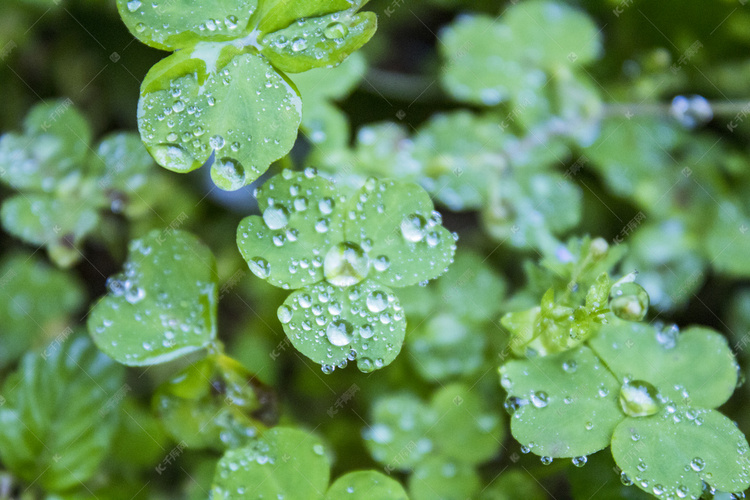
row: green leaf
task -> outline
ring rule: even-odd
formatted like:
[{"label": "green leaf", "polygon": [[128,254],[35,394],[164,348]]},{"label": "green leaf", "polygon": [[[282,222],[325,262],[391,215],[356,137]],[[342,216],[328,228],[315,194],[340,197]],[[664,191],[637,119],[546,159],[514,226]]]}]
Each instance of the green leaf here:
[{"label": "green leaf", "polygon": [[237,230],[237,243],[242,255],[255,275],[278,287],[292,289],[321,281],[324,277],[323,260],[333,245],[343,240],[343,208],[345,201],[330,181],[308,170],[304,173],[293,173],[286,169],[283,174],[272,178],[257,191],[258,206],[263,215],[247,217],[241,221]]},{"label": "green leaf", "polygon": [[82,284],[75,276],[52,267],[39,258],[25,254],[15,254],[4,257],[0,265],[0,283],[2,283],[3,299],[0,303],[0,322],[3,326],[0,338],[0,367],[5,367],[16,360],[22,353],[43,336],[60,335],[60,325],[64,325],[68,316],[82,307],[85,299],[85,292]]},{"label": "green leaf", "polygon": [[434,115],[427,123],[420,128],[414,139],[414,158],[423,165],[423,174],[431,179],[428,189],[439,201],[455,211],[467,210],[480,208],[485,204],[488,194],[488,173],[494,170],[499,172],[506,164],[503,149],[507,136],[496,123],[473,114],[467,111],[458,111],[450,113]]},{"label": "green leaf", "polygon": [[745,437],[731,420],[714,410],[692,408],[681,406],[667,406],[660,414],[644,418],[627,417],[615,430],[612,440],[612,453],[618,466],[642,489],[660,498],[699,497],[703,494],[702,481],[723,492],[740,492],[750,487],[750,450]]},{"label": "green leaf", "polygon": [[581,218],[582,208],[582,193],[579,187],[555,172],[540,172],[516,171],[513,176],[502,177],[498,185],[498,194],[483,211],[483,221],[486,229],[495,239],[507,242],[518,248],[539,248],[547,250],[557,245],[557,240],[552,237],[577,226]]},{"label": "green leaf", "polygon": [[[326,68],[314,69],[303,73],[295,74],[292,78],[298,89],[304,104],[301,127],[308,140],[323,150],[327,151],[345,148],[349,143],[351,134],[347,116],[329,101],[343,98],[353,90],[363,77],[366,70],[366,63],[363,56],[359,53],[354,53],[338,66],[330,69]],[[315,165],[314,155],[318,152],[317,148],[311,154],[309,161],[311,165]]]},{"label": "green leaf", "polygon": [[442,75],[442,82],[447,91],[457,99],[480,105],[493,106],[507,100],[524,88],[538,88],[546,81],[546,76],[540,71],[530,71],[515,62],[522,57],[522,48],[514,42],[513,33],[508,26],[492,17],[484,15],[466,15],[460,17],[443,31],[440,38],[442,42],[439,47],[444,63]]},{"label": "green leaf", "polygon": [[109,293],[96,304],[89,315],[88,329],[98,347],[118,361],[129,366],[139,366],[163,363],[208,346],[216,338],[217,278],[215,260],[209,249],[191,234],[181,231],[163,232],[153,231],[147,235],[130,243],[128,258],[122,274],[111,277],[108,281]]},{"label": "green leaf", "polygon": [[546,492],[533,475],[527,472],[523,472],[517,469],[506,469],[499,474],[487,487],[483,489],[479,496],[479,500],[514,500],[521,497],[525,500],[544,500],[548,498]]},{"label": "green leaf", "polygon": [[389,477],[381,473],[374,471],[357,471],[355,472],[350,472],[339,478],[331,485],[326,496],[326,500],[351,500],[355,498],[359,500],[409,500],[407,495],[400,483]]},{"label": "green leaf", "polygon": [[208,3],[188,0],[173,0],[158,2],[143,0],[117,0],[117,5],[121,18],[132,34],[142,42],[157,49],[170,50],[184,48],[201,41],[224,41],[239,37],[249,31],[249,22],[258,7],[258,0],[219,0]]},{"label": "green leaf", "polygon": [[211,168],[212,179],[223,190],[236,190],[254,181],[276,160],[288,153],[294,143],[301,118],[301,100],[292,84],[253,49],[243,51],[231,45],[213,44],[198,45],[192,49],[185,49],[162,60],[151,69],[142,84],[138,120],[141,136],[156,162],[167,169],[182,173],[197,169],[215,154],[215,160]]},{"label": "green leaf", "polygon": [[40,104],[31,109],[24,122],[24,134],[7,133],[0,138],[0,181],[16,189],[52,192],[67,176],[76,177],[81,169],[91,141],[91,131],[86,120],[73,105],[72,101],[68,99]]},{"label": "green leaf", "polygon": [[559,66],[567,66],[587,64],[597,58],[601,51],[601,39],[600,30],[584,12],[572,8],[563,3],[543,0],[533,0],[512,5],[505,13],[502,19],[510,29],[513,42],[523,48],[524,57],[531,62],[542,67],[552,69]]},{"label": "green leaf", "polygon": [[345,232],[347,240],[359,243],[375,261],[375,267],[378,272],[375,279],[390,286],[404,287],[435,278],[444,273],[452,261],[456,246],[454,236],[441,225],[443,219],[434,209],[433,203],[425,191],[416,184],[393,181],[377,181],[373,179],[366,183],[360,193],[349,198],[349,207],[352,214],[345,221]]},{"label": "green leaf", "polygon": [[484,361],[484,351],[487,343],[484,335],[474,327],[461,320],[452,314],[438,314],[419,324],[409,335],[408,349],[411,354],[410,361],[415,370],[428,382],[441,381],[457,377],[465,377],[476,373]]},{"label": "green leaf", "polygon": [[368,0],[307,0],[303,2],[299,1],[275,0],[262,0],[257,16],[258,20],[258,30],[265,33],[271,33],[287,27],[299,19],[314,18],[349,9],[356,9],[365,4]]},{"label": "green leaf", "polygon": [[328,486],[329,478],[329,463],[322,443],[314,436],[303,431],[290,428],[277,427],[267,432],[252,445],[227,451],[217,465],[212,488],[212,499],[223,500],[242,498],[274,498],[281,497],[287,500],[313,500],[322,498]]},{"label": "green leaf", "polygon": [[705,241],[706,254],[711,264],[717,271],[730,276],[743,277],[750,276],[750,269],[746,257],[750,249],[750,217],[739,208],[738,203],[723,200],[716,209],[716,215],[714,220],[710,222]]},{"label": "green leaf", "polygon": [[138,135],[134,133],[115,133],[104,138],[98,146],[92,161],[92,169],[98,176],[97,186],[106,197],[112,211],[116,213],[124,211],[127,215],[136,214],[148,209],[145,205],[144,198],[149,197],[149,188],[154,172],[152,159]]},{"label": "green leaf", "polygon": [[738,367],[725,337],[710,329],[701,327],[691,327],[679,332],[675,329],[665,328],[660,330],[648,324],[629,322],[612,319],[609,324],[602,326],[600,332],[589,343],[596,353],[619,378],[628,378],[650,382],[657,388],[661,395],[677,403],[703,408],[715,408],[726,402],[733,393],[737,385]]},{"label": "green leaf", "polygon": [[408,489],[411,500],[464,500],[468,498],[474,498],[481,488],[480,477],[471,465],[443,459],[439,457],[430,457],[424,462],[417,466],[408,481]]},{"label": "green leaf", "polygon": [[82,483],[92,477],[107,452],[116,427],[120,402],[130,388],[123,384],[123,369],[97,350],[86,337],[78,336],[74,338],[58,338],[40,354],[28,353],[23,359],[18,371],[6,380],[2,391],[8,402],[0,409],[0,456],[5,467],[24,480],[38,484],[48,491],[66,490]]},{"label": "green leaf", "polygon": [[506,287],[503,277],[497,273],[487,260],[474,251],[464,249],[456,253],[455,260],[445,275],[435,282],[441,301],[439,307],[442,311],[448,308],[457,316],[467,321],[482,322],[495,319],[502,305]]},{"label": "green leaf", "polygon": [[356,14],[349,12],[338,12],[320,17],[301,19],[285,28],[272,33],[261,39],[261,53],[268,58],[273,66],[285,72],[298,73],[315,68],[335,66],[340,63],[350,54],[362,47],[374,34],[377,28],[377,17],[371,12]]},{"label": "green leaf", "polygon": [[52,260],[59,266],[68,267],[80,260],[82,254],[79,247],[86,236],[95,229],[99,222],[97,207],[89,205],[90,200],[71,198],[56,198],[46,194],[20,194],[7,199],[0,210],[3,226],[8,232],[29,244],[46,246]]},{"label": "green leaf", "polygon": [[260,382],[250,372],[237,362],[223,355],[212,355],[189,366],[161,385],[154,394],[153,405],[167,431],[179,442],[183,442],[190,448],[210,448],[219,450],[244,446],[268,427],[275,424],[278,419],[275,396],[270,389]]},{"label": "green leaf", "polygon": [[469,387],[459,384],[454,384],[443,388],[434,395],[431,404],[438,416],[436,424],[428,430],[433,437],[437,452],[442,456],[462,463],[477,464],[487,461],[497,454],[505,435],[504,428],[498,411],[488,406],[476,387],[472,391]]},{"label": "green leaf", "polygon": [[426,434],[438,419],[437,412],[423,403],[414,395],[405,392],[390,394],[375,401],[371,411],[371,425],[363,431],[363,437],[367,448],[374,459],[385,466],[387,472],[398,470],[408,471],[421,462],[434,451],[434,441]]},{"label": "green leaf", "polygon": [[148,467],[158,464],[164,457],[165,451],[169,445],[169,438],[160,422],[152,413],[149,408],[142,406],[133,398],[126,398],[123,402],[120,421],[112,442],[111,451],[114,458],[121,464],[132,464]]},{"label": "green leaf", "polygon": [[514,437],[537,455],[555,458],[583,456],[593,453],[608,446],[615,427],[624,417],[618,402],[620,384],[588,347],[583,346],[578,349],[540,358],[510,361],[500,368],[501,384],[508,392],[509,399],[505,405],[515,409],[511,418],[511,430]]},{"label": "green leaf", "polygon": [[390,364],[399,353],[405,336],[406,323],[403,311],[397,298],[389,288],[373,280],[368,279],[349,287],[333,286],[326,282],[304,287],[290,295],[279,309],[278,316],[290,341],[300,352],[323,366],[324,371],[330,373],[337,366],[341,367],[356,359],[358,368],[366,373]]}]

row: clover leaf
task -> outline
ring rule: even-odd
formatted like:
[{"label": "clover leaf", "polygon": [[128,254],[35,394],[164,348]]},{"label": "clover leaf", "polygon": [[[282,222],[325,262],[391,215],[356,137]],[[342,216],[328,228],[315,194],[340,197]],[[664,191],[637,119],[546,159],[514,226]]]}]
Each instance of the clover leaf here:
[{"label": "clover leaf", "polygon": [[717,411],[710,409],[698,409],[680,405],[669,405],[659,414],[644,418],[630,417],[622,421],[615,430],[612,439],[612,453],[617,464],[635,485],[660,498],[697,498],[701,496],[704,482],[721,491],[730,492],[741,492],[750,487],[750,448],[745,437],[733,422]]},{"label": "clover leaf", "polygon": [[365,500],[408,500],[407,495],[400,483],[393,479],[378,472],[372,471],[357,471],[348,473],[334,481],[327,492],[326,500],[349,500],[353,498]]},{"label": "clover leaf", "polygon": [[117,0],[120,14],[133,35],[145,43],[164,50],[177,51],[155,65],[143,81],[137,116],[141,138],[158,164],[170,170],[183,173],[195,170],[213,158],[211,177],[222,190],[236,190],[258,178],[270,164],[288,153],[295,141],[302,114],[302,104],[297,90],[283,72],[303,72],[318,67],[337,65],[371,38],[377,25],[374,13],[356,13],[364,2],[343,0],[332,2],[289,2],[246,0],[229,0],[210,8],[181,0],[170,2],[149,2],[138,0]]},{"label": "clover leaf", "polygon": [[657,329],[651,325],[614,320],[603,326],[599,334],[590,341],[590,345],[611,371],[620,379],[628,378],[648,381],[656,387],[661,395],[673,401],[699,408],[716,408],[727,401],[737,387],[738,367],[725,337],[714,331],[703,327],[691,327],[681,331],[674,328]]},{"label": "clover leaf", "polygon": [[548,79],[555,79],[560,68],[570,68],[590,62],[598,56],[601,46],[599,31],[587,16],[563,4],[544,0],[537,0],[511,6],[499,19],[484,15],[463,15],[444,31],[440,48],[444,59],[443,84],[454,97],[475,104],[493,106],[508,100],[526,112],[549,106],[545,101],[554,102],[543,95]]},{"label": "clover leaf", "polygon": [[156,230],[130,243],[128,257],[123,273],[112,277],[108,281],[109,292],[93,307],[88,320],[89,332],[100,349],[121,363],[132,366],[141,366],[167,362],[188,353],[210,346],[216,337],[216,314],[218,289],[215,259],[210,250],[191,234],[181,231],[163,233]]},{"label": "clover leaf", "polygon": [[441,457],[431,457],[416,467],[408,482],[408,489],[411,500],[428,500],[432,499],[449,500],[462,500],[475,497],[476,493],[481,489],[481,478],[475,469],[469,464],[445,459]]},{"label": "clover leaf", "polygon": [[501,384],[508,392],[507,409],[512,412],[511,429],[513,436],[522,444],[538,455],[552,457],[571,457],[588,455],[608,446],[615,427],[624,417],[618,402],[620,384],[588,347],[582,346],[577,349],[545,357],[509,361],[500,368]]},{"label": "clover leaf", "polygon": [[452,384],[436,391],[428,405],[412,394],[406,392],[381,398],[372,407],[372,423],[363,433],[366,445],[374,459],[386,466],[386,470],[412,470],[430,458],[438,456],[441,460],[470,465],[476,465],[490,459],[496,454],[504,436],[501,417],[477,392],[462,384]]},{"label": "clover leaf", "polygon": [[53,192],[66,177],[79,175],[87,155],[92,133],[86,120],[74,106],[70,99],[52,101],[35,106],[28,114],[24,121],[23,134],[11,133],[4,134],[0,140],[0,181],[17,190],[29,190],[39,192]]},{"label": "clover leaf", "polygon": [[434,278],[443,273],[452,261],[456,240],[444,227],[427,194],[415,184],[369,179],[361,189],[346,198],[340,194],[333,183],[317,175],[314,169],[306,169],[303,174],[286,171],[268,181],[257,193],[262,216],[248,216],[239,225],[237,235],[238,247],[253,273],[275,285],[287,289],[297,289],[278,310],[278,316],[289,339],[302,353],[322,365],[326,373],[355,359],[360,370],[368,372],[389,364],[400,351],[405,331],[404,313],[391,287],[407,286]]},{"label": "clover leaf", "polygon": [[7,378],[3,387],[3,396],[8,399],[0,410],[0,447],[4,466],[17,476],[29,482],[37,482],[48,491],[64,491],[80,484],[92,477],[108,450],[117,425],[117,411],[122,397],[124,369],[100,352],[85,336],[60,336],[40,353],[26,353],[17,371]]},{"label": "clover leaf", "polygon": [[86,238],[97,230],[101,224],[103,211],[106,207],[115,213],[123,212],[130,217],[138,216],[150,208],[143,198],[148,196],[149,185],[153,179],[150,171],[152,161],[137,136],[127,133],[111,134],[99,143],[96,150],[92,150],[89,124],[68,99],[37,105],[29,112],[25,121],[23,135],[13,133],[5,134],[0,140],[0,180],[20,191],[3,202],[0,214],[3,227],[10,233],[27,243],[46,247],[51,259],[60,267],[68,267],[78,262],[83,256],[81,249]]},{"label": "clover leaf", "polygon": [[243,498],[283,498],[287,500],[340,500],[354,497],[364,500],[406,500],[407,496],[399,483],[383,474],[373,471],[363,471],[351,472],[337,479],[329,488],[330,464],[325,448],[318,438],[302,430],[281,427],[277,427],[266,432],[249,446],[228,450],[217,465],[212,488],[212,498],[219,500]]}]

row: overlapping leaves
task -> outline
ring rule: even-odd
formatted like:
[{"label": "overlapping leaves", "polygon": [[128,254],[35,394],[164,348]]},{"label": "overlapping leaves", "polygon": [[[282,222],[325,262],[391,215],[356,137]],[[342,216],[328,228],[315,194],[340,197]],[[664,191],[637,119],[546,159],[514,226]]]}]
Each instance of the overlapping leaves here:
[{"label": "overlapping leaves", "polygon": [[113,134],[103,139],[95,150],[91,150],[92,133],[86,120],[76,109],[71,100],[61,100],[38,105],[30,111],[24,123],[23,134],[7,133],[0,140],[0,181],[20,192],[4,201],[0,214],[3,226],[10,233],[28,243],[47,247],[50,257],[60,266],[71,266],[82,258],[80,248],[86,237],[96,230],[100,223],[102,211],[106,209],[130,216],[142,214],[148,184],[153,181],[149,171],[152,164],[150,157],[136,136],[128,133]]},{"label": "overlapping leaves", "polygon": [[348,473],[334,481],[329,488],[330,464],[325,447],[317,437],[302,430],[278,427],[267,432],[250,446],[229,450],[217,464],[212,490],[212,498],[224,500],[238,498],[283,498],[289,500],[342,500],[352,498],[367,500],[407,500],[406,494],[398,482],[381,473],[373,471],[361,471]]},{"label": "overlapping leaves", "polygon": [[[682,332],[612,319],[586,346],[541,358],[506,363],[500,370],[502,384],[510,394],[507,405],[512,412],[511,427],[514,436],[536,454],[551,457],[574,457],[587,455],[611,445],[616,463],[639,487],[662,498],[693,495],[701,496],[701,479],[719,490],[734,492],[750,487],[750,464],[746,456],[749,449],[745,438],[728,419],[713,409],[727,401],[737,385],[737,365],[724,338],[710,329],[693,327]],[[642,393],[634,400],[624,387],[631,383],[655,386],[655,394]],[[642,413],[634,412],[633,408],[654,408]],[[665,450],[669,450],[670,460],[663,460]],[[716,448],[717,443],[724,443],[721,451]]]},{"label": "overlapping leaves", "polygon": [[303,72],[314,68],[335,66],[370,39],[376,28],[376,16],[370,12],[356,13],[365,1],[357,0],[314,1],[236,0],[223,2],[219,5],[181,1],[148,2],[139,0],[117,0],[121,16],[132,33],[143,42],[160,49],[178,51],[152,67],[142,85],[138,116],[140,134],[150,152],[161,166],[177,172],[190,172],[214,158],[211,172],[214,182],[222,189],[235,190],[257,179],[272,162],[287,154],[293,145],[301,119],[302,105],[298,92],[284,72]]}]

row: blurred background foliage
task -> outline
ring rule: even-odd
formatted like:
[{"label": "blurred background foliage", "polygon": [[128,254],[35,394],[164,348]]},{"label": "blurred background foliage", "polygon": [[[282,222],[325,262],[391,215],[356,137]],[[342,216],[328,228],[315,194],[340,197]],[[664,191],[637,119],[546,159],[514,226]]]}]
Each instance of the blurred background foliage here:
[{"label": "blurred background foliage", "polygon": [[[419,182],[434,195],[447,227],[461,236],[456,262],[447,275],[425,287],[413,287],[402,294],[409,326],[404,351],[390,367],[369,376],[348,368],[328,377],[287,343],[275,314],[286,293],[254,278],[236,250],[235,231],[241,218],[255,209],[251,186],[234,194],[216,190],[204,169],[183,177],[152,167],[147,190],[148,208],[129,213],[115,206],[117,195],[98,205],[99,222],[62,257],[52,259],[70,269],[56,269],[35,246],[3,233],[0,371],[8,381],[24,351],[41,352],[75,331],[85,318],[89,302],[105,292],[105,279],[121,269],[127,241],[151,230],[178,226],[196,233],[216,254],[220,279],[219,334],[229,353],[278,393],[282,421],[315,430],[335,455],[333,476],[359,468],[381,468],[391,463],[375,451],[372,422],[389,422],[389,400],[402,397],[395,411],[427,415],[449,383],[471,388],[478,410],[488,412],[497,446],[468,460],[446,451],[396,467],[389,473],[407,483],[414,498],[429,498],[420,482],[442,484],[458,498],[515,498],[509,492],[527,491],[522,498],[642,498],[642,491],[622,486],[607,451],[593,455],[582,469],[562,461],[546,466],[520,450],[507,431],[496,369],[506,354],[507,334],[498,321],[503,313],[529,306],[525,262],[555,255],[568,236],[590,234],[627,247],[621,273],[635,271],[651,298],[650,320],[667,324],[703,324],[725,333],[745,372],[750,332],[750,180],[748,149],[750,100],[750,10],[743,1],[677,2],[583,1],[571,3],[590,17],[600,42],[585,65],[575,57],[551,67],[518,50],[522,79],[540,69],[555,79],[556,87],[516,93],[509,99],[496,99],[479,88],[467,91],[454,84],[474,80],[460,74],[461,58],[446,64],[461,46],[486,69],[482,44],[469,23],[495,18],[513,4],[487,0],[371,1],[366,8],[379,14],[379,31],[360,53],[335,70],[316,70],[292,77],[306,102],[301,136],[290,157],[275,167],[313,165],[344,183],[355,184],[368,175],[405,177]],[[95,144],[112,132],[135,130],[139,86],[149,68],[165,55],[132,39],[111,0],[3,0],[0,4],[0,131],[18,131],[29,110],[38,102],[68,97],[90,124]],[[118,374],[129,388],[106,435],[102,464],[87,474],[86,489],[101,498],[206,498],[219,452],[190,446],[163,473],[157,469],[181,437],[169,436],[150,407],[150,396],[188,362]],[[7,498],[91,498],[87,492],[44,493],[67,490],[55,478],[29,487],[21,477]],[[746,433],[750,430],[749,391],[744,384],[723,409]],[[712,102],[713,118],[706,116],[693,94]],[[339,409],[341,396],[354,386],[357,393]],[[3,185],[0,195],[9,200],[15,190]]]}]

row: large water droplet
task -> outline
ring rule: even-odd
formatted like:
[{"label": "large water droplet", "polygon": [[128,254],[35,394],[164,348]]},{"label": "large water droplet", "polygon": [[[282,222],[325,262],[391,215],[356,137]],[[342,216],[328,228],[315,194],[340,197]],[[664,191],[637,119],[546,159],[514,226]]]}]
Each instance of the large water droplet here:
[{"label": "large water droplet", "polygon": [[258,257],[251,259],[248,262],[250,270],[260,278],[265,279],[270,275],[271,269],[270,265],[265,259]]},{"label": "large water droplet", "polygon": [[649,306],[649,297],[645,289],[636,283],[632,282],[616,283],[610,290],[609,303],[611,311],[618,317],[624,320],[631,321],[640,321],[645,317]]},{"label": "large water droplet", "polygon": [[335,22],[328,25],[324,30],[324,36],[328,39],[341,39],[347,36],[349,32],[348,28],[344,24],[337,22]]},{"label": "large water droplet", "polygon": [[307,42],[304,38],[300,37],[293,40],[291,45],[292,51],[297,52],[304,51],[307,47]]},{"label": "large water droplet", "polygon": [[220,189],[228,191],[236,191],[245,185],[246,179],[246,175],[244,167],[236,160],[228,157],[217,159],[211,167],[211,176],[213,181]]},{"label": "large water droplet", "polygon": [[546,392],[542,391],[536,391],[532,392],[530,398],[533,405],[538,408],[543,408],[547,406],[548,402],[548,396]]},{"label": "large water droplet", "polygon": [[269,206],[263,213],[263,219],[268,227],[273,230],[277,230],[285,227],[288,223],[288,211],[282,206]]},{"label": "large water droplet", "polygon": [[277,309],[277,314],[279,321],[283,324],[287,324],[291,321],[293,312],[288,306],[282,305]]},{"label": "large water droplet", "polygon": [[401,223],[401,230],[405,239],[412,242],[418,242],[424,239],[427,224],[424,218],[417,214],[411,214],[403,219]]},{"label": "large water droplet", "polygon": [[338,286],[350,286],[360,282],[366,278],[368,274],[370,266],[370,261],[367,255],[361,247],[355,243],[351,242],[342,242],[331,248],[327,254],[324,261],[324,273],[327,280],[332,284]]},{"label": "large water droplet", "polygon": [[140,0],[131,0],[127,3],[127,7],[130,12],[134,12],[138,10],[141,7],[142,3]]},{"label": "large water droplet", "polygon": [[650,416],[658,412],[660,408],[657,389],[651,384],[645,381],[639,380],[625,382],[621,387],[619,399],[622,410],[629,416],[634,417]]},{"label": "large water droplet", "polygon": [[329,341],[332,344],[336,346],[344,346],[349,344],[352,340],[353,326],[348,322],[344,320],[339,320],[330,322],[326,331],[326,335]]},{"label": "large water droplet", "polygon": [[379,313],[386,309],[388,302],[388,297],[386,293],[381,291],[374,291],[367,295],[366,302],[367,308],[374,313]]}]

